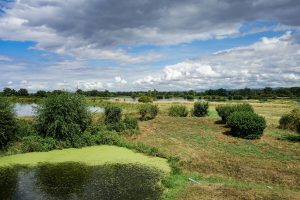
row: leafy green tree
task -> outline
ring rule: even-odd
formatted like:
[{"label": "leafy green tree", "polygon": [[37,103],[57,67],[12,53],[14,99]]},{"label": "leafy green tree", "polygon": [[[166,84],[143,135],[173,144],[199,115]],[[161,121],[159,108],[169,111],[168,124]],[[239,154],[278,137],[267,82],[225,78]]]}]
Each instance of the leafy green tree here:
[{"label": "leafy green tree", "polygon": [[27,89],[23,88],[22,88],[18,90],[17,95],[20,96],[28,96],[29,94]]},{"label": "leafy green tree", "polygon": [[153,98],[152,97],[143,95],[144,96],[140,96],[138,100],[139,102],[146,103],[152,103],[153,102]]},{"label": "leafy green tree", "polygon": [[36,96],[41,97],[46,97],[47,96],[47,92],[43,90],[40,90],[36,92]]},{"label": "leafy green tree", "polygon": [[0,147],[1,149],[6,147],[8,144],[10,142],[14,140],[16,136],[17,132],[17,123],[13,106],[7,99],[1,99],[0,102]]},{"label": "leafy green tree", "polygon": [[6,96],[13,96],[17,94],[16,90],[9,88],[4,88],[3,91],[3,95]]},{"label": "leafy green tree", "polygon": [[80,134],[87,129],[91,122],[91,116],[88,110],[88,106],[83,96],[75,94],[67,93],[61,93],[63,94],[53,95],[47,98],[45,102],[39,108],[38,106],[36,121],[36,128],[39,134],[45,137],[49,136],[57,139],[64,140],[68,140]]}]

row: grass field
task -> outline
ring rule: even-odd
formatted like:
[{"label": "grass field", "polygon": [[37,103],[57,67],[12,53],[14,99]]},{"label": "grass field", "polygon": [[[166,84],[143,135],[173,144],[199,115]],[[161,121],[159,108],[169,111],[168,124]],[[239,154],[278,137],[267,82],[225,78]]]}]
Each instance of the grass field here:
[{"label": "grass field", "polygon": [[[219,123],[219,119],[213,108],[220,103],[211,103],[210,116],[202,118],[196,118],[192,117],[184,118],[176,118],[166,116],[166,110],[170,104],[164,103],[159,104],[162,114],[153,120],[140,123],[140,130],[141,134],[127,139],[133,141],[138,141],[158,148],[165,154],[179,157],[185,172],[184,176],[178,177],[178,181],[187,182],[186,188],[181,191],[178,198],[181,199],[292,199],[299,199],[300,193],[300,149],[299,136],[295,133],[280,130],[276,128],[281,115],[288,112],[297,105],[291,102],[272,101],[263,103],[255,102],[250,102],[254,107],[255,111],[264,116],[267,120],[268,126],[263,137],[259,140],[246,140],[232,137],[225,134],[230,130],[224,125]],[[194,177],[201,184],[194,184],[187,181],[188,177]],[[192,103],[185,103],[191,107]]]},{"label": "grass field", "polygon": [[79,149],[72,149],[56,150],[48,152],[36,152],[30,153],[20,154],[9,156],[0,157],[0,166],[22,165],[26,165],[33,166],[39,163],[51,163],[74,162],[81,162],[88,165],[92,165],[113,164],[117,163],[128,164],[140,164],[156,168],[165,172],[170,172],[170,168],[168,164],[166,159],[156,157],[152,157],[139,153],[133,151],[122,147],[103,145],[99,146],[87,147]]}]

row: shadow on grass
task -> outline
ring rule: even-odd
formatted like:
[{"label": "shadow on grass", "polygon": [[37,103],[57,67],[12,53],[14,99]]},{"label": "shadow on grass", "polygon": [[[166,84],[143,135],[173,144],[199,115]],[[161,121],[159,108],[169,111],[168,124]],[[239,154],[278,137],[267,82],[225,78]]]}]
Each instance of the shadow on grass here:
[{"label": "shadow on grass", "polygon": [[222,120],[218,120],[214,122],[215,124],[226,125]]},{"label": "shadow on grass", "polygon": [[277,139],[281,140],[285,140],[291,142],[300,142],[300,134],[298,135],[289,135],[283,136]]},{"label": "shadow on grass", "polygon": [[236,137],[238,136],[233,135],[230,130],[225,130],[227,131],[225,131],[221,133],[227,136]]}]

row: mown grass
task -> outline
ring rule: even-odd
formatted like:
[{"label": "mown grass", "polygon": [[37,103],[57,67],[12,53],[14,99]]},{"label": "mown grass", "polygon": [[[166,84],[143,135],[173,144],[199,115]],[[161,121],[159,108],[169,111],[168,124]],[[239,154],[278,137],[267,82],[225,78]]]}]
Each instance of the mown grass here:
[{"label": "mown grass", "polygon": [[[281,115],[295,107],[296,105],[290,102],[284,103],[275,101],[262,103],[256,102],[250,102],[254,107],[257,112],[265,117],[268,123],[268,127],[260,140],[248,140],[232,137],[226,134],[229,130],[225,125],[218,123],[219,118],[216,115],[214,108],[218,103],[211,104],[210,113],[209,117],[199,118],[192,117],[184,118],[174,118],[166,116],[164,112],[170,104],[163,103],[158,105],[163,112],[156,119],[140,123],[140,135],[129,137],[128,140],[141,142],[151,146],[157,147],[161,151],[167,155],[178,156],[184,169],[184,174],[169,178],[170,185],[174,183],[174,188],[167,194],[176,200],[175,195],[179,199],[297,199],[300,194],[300,152],[299,135],[288,131],[284,131],[277,128],[278,120]],[[201,184],[194,184],[187,180],[191,175],[198,180]],[[191,107],[191,103],[184,103]]]}]

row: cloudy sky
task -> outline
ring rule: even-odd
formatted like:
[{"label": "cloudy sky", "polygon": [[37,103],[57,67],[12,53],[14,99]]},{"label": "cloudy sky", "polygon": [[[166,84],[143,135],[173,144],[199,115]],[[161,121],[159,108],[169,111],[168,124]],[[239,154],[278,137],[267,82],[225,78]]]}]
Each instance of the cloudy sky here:
[{"label": "cloudy sky", "polygon": [[126,90],[146,90],[155,88],[159,90],[176,90],[221,88],[241,88],[248,87],[259,88],[268,86],[273,87],[283,87],[300,86],[300,0],[137,0],[26,0],[0,0],[0,88],[6,87],[17,88],[24,87],[31,91],[59,89],[73,90],[79,88],[86,90],[96,89],[101,90],[106,89],[114,91]]}]

